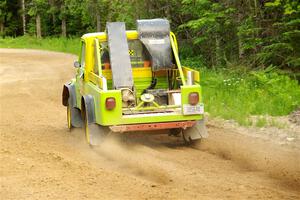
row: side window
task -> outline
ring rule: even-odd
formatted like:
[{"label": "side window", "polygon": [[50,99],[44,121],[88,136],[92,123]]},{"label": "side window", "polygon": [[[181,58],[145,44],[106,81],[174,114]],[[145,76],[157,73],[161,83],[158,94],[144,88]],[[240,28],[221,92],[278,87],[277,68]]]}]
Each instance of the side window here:
[{"label": "side window", "polygon": [[[150,56],[146,48],[141,42],[140,40],[128,40],[128,45],[130,58],[131,64],[133,68],[142,67],[150,67],[151,63],[150,62]],[[108,43],[106,42],[100,42],[100,57],[101,61],[102,69],[109,69],[111,68],[110,64],[110,60],[108,47]]]},{"label": "side window", "polygon": [[141,42],[140,40],[129,40],[128,42],[129,52],[131,63],[131,64],[133,68],[142,67],[149,67],[150,63],[150,59],[149,54],[146,48]]},{"label": "side window", "polygon": [[99,67],[102,67],[100,66],[101,64],[101,60],[99,56],[100,56],[100,44],[97,38],[96,40],[95,38],[94,43],[94,63],[93,72],[98,75],[99,75]]},{"label": "side window", "polygon": [[102,65],[102,69],[110,69],[110,60],[108,48],[108,43],[106,42],[102,42],[101,45],[100,50],[101,48],[100,56]]},{"label": "side window", "polygon": [[85,44],[83,41],[81,44],[81,50],[80,61],[81,67],[83,67],[84,69],[85,65]]}]

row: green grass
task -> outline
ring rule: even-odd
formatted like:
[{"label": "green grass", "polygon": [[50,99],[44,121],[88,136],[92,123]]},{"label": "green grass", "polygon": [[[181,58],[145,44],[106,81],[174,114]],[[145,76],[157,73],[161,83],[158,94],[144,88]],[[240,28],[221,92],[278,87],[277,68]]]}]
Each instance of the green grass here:
[{"label": "green grass", "polygon": [[23,36],[21,37],[14,38],[10,37],[0,38],[0,48],[20,48],[35,49],[39,49],[46,50],[63,52],[78,55],[80,50],[80,38],[53,38],[49,37],[49,38],[38,39],[34,37],[27,36]]},{"label": "green grass", "polygon": [[[233,119],[242,125],[248,126],[252,125],[252,121],[248,119],[252,115],[259,115],[280,116],[287,115],[298,107],[300,106],[300,87],[297,81],[292,79],[285,75],[280,75],[274,71],[238,71],[230,69],[224,69],[214,70],[202,68],[201,70],[201,83],[203,87],[204,100],[207,112],[208,112],[213,116],[218,116],[227,119]],[[266,124],[262,118],[255,126],[263,126]]]},{"label": "green grass", "polygon": [[267,119],[263,116],[262,116],[258,118],[255,125],[257,126],[255,127],[265,127],[268,123]]},{"label": "green grass", "polygon": [[269,123],[269,126],[274,127],[278,127],[276,128],[282,129],[287,127],[287,124],[278,120],[272,119],[271,120]]},{"label": "green grass", "polygon": [[[252,115],[262,115],[279,116],[286,115],[295,109],[300,106],[300,87],[297,81],[290,78],[286,75],[280,75],[273,70],[255,71],[250,71],[245,68],[234,69],[226,68],[219,68],[216,70],[208,69],[202,66],[201,61],[190,59],[183,59],[182,63],[188,66],[198,67],[200,63],[201,80],[201,84],[203,88],[204,101],[206,110],[213,117],[220,117],[226,119],[232,119],[236,121],[241,125],[248,126],[255,125],[259,127],[266,126],[267,122],[264,118],[260,119],[254,124],[249,117]],[[75,54],[79,53],[80,38],[49,38],[37,39],[33,37],[25,36],[24,37],[0,39],[0,48],[21,48],[40,49],[64,52]]]}]

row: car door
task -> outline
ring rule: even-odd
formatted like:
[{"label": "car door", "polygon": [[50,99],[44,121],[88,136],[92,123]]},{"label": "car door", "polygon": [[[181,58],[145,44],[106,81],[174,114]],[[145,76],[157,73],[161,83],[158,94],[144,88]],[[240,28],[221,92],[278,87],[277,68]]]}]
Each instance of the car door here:
[{"label": "car door", "polygon": [[[77,96],[77,102],[81,103],[81,98],[83,94],[84,96],[84,89],[83,91],[84,85],[84,75],[85,71],[86,57],[86,44],[83,40],[81,43],[81,49],[79,57],[80,68],[78,68],[76,75],[76,81],[78,85],[78,87],[76,87],[76,94],[80,94],[78,95]],[[80,105],[81,104],[77,105],[80,106]]]}]

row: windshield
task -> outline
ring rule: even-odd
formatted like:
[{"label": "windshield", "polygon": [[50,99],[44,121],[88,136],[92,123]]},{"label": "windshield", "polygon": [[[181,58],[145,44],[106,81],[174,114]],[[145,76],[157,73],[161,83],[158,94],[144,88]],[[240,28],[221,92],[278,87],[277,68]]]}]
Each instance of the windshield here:
[{"label": "windshield", "polygon": [[[130,57],[131,65],[133,68],[142,67],[150,67],[150,57],[148,52],[144,45],[142,44],[140,40],[136,39],[137,40],[128,40],[129,55]],[[108,42],[100,42],[100,54],[102,69],[110,69],[110,62],[109,55]]]}]

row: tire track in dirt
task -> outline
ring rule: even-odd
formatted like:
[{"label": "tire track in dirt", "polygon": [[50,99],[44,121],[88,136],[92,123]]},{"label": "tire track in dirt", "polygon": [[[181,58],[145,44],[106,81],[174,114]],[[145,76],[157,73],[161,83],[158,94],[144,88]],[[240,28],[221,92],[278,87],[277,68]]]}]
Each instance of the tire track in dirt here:
[{"label": "tire track in dirt", "polygon": [[78,129],[69,132],[66,127],[66,113],[65,108],[61,106],[61,90],[64,83],[74,76],[74,70],[72,64],[76,57],[68,54],[31,50],[0,49],[0,107],[1,114],[0,133],[0,198],[5,199],[268,199],[299,199],[299,151],[279,147],[272,144],[217,127],[209,126],[211,137],[200,144],[189,148],[183,144],[180,138],[174,138],[163,135],[143,134],[136,133],[122,136],[112,136],[100,147],[92,149],[84,143],[82,130]]}]

